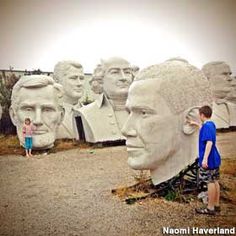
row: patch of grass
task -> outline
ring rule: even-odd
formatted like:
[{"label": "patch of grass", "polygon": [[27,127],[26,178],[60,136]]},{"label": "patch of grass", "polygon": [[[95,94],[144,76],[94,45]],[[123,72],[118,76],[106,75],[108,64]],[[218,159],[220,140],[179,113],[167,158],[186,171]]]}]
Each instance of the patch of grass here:
[{"label": "patch of grass", "polygon": [[228,159],[224,159],[223,158],[220,172],[221,174],[221,178],[220,182],[223,187],[222,189],[221,187],[221,196],[224,201],[229,202],[236,205],[236,155],[235,157]]},{"label": "patch of grass", "polygon": [[236,156],[232,157],[234,158],[227,159],[223,159],[222,162],[221,169],[221,173],[234,176],[236,177]]},{"label": "patch of grass", "polygon": [[24,154],[24,150],[23,149],[20,145],[19,141],[16,135],[10,135],[4,136],[6,135],[1,135],[0,138],[0,144],[1,142],[0,149],[0,155],[12,155],[10,154],[22,155]]},{"label": "patch of grass", "polygon": [[[0,144],[1,142],[0,149],[0,156],[3,155],[24,155],[24,148],[20,146],[20,143],[17,136],[15,135],[0,135]],[[53,148],[49,150],[49,153],[55,153],[61,151],[69,150],[77,148],[84,149],[91,148],[91,145],[83,142],[81,142],[74,140],[65,139],[63,140],[56,140]],[[33,154],[37,154],[43,152],[39,150],[33,150]]]}]

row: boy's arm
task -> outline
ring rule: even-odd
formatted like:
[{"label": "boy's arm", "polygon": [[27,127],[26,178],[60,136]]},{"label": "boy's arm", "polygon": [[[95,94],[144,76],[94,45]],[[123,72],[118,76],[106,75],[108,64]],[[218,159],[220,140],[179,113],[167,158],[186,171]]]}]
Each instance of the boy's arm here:
[{"label": "boy's arm", "polygon": [[191,125],[196,126],[200,129],[202,125],[202,124],[196,121],[192,120],[189,118],[187,118],[187,123],[189,123]]},{"label": "boy's arm", "polygon": [[211,141],[207,141],[204,155],[202,163],[202,167],[204,168],[208,168],[208,164],[206,163],[208,163],[208,159],[210,152],[212,148],[213,142]]}]

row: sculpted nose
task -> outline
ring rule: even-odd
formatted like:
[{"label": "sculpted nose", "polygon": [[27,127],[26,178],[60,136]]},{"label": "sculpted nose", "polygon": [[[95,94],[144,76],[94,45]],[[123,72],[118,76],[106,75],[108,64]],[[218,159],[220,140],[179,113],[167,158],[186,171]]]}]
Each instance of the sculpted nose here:
[{"label": "sculpted nose", "polygon": [[76,81],[76,86],[81,87],[82,86],[82,82],[79,77]]},{"label": "sculpted nose", "polygon": [[121,70],[121,74],[120,81],[125,82],[127,79],[127,77],[123,70]]},{"label": "sculpted nose", "polygon": [[43,124],[42,119],[42,114],[41,109],[36,109],[35,113],[35,117],[33,121],[33,124],[37,126],[39,126]]},{"label": "sculpted nose", "polygon": [[137,136],[137,133],[134,127],[134,122],[132,122],[131,117],[130,115],[129,117],[123,126],[121,130],[122,134],[126,137],[133,137]]}]

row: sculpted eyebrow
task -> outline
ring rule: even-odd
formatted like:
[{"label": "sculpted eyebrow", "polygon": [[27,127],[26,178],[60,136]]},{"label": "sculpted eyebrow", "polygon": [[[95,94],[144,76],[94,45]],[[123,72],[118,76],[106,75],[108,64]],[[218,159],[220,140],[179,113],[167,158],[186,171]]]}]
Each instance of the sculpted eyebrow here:
[{"label": "sculpted eyebrow", "polygon": [[41,106],[45,108],[46,107],[52,108],[55,108],[55,105],[51,104],[44,104]]},{"label": "sculpted eyebrow", "polygon": [[149,107],[145,106],[132,106],[131,109],[134,110],[139,111],[144,110],[150,112],[155,113],[157,112],[153,109]]},{"label": "sculpted eyebrow", "polygon": [[20,107],[33,106],[34,106],[34,103],[22,103],[21,102]]}]

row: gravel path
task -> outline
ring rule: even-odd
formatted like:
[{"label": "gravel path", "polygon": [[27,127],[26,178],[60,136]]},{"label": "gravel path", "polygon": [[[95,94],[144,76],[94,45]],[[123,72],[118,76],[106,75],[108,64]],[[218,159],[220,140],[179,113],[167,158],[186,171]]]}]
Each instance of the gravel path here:
[{"label": "gravel path", "polygon": [[[118,197],[111,194],[111,189],[131,185],[135,182],[134,177],[137,173],[129,168],[127,164],[127,154],[124,146],[90,150],[82,150],[76,149],[55,154],[34,156],[31,160],[21,156],[6,156],[0,157],[0,235],[27,235],[31,236],[44,235],[102,235],[106,236],[113,235],[162,235],[162,226],[182,227],[193,226],[217,226],[222,224],[221,222],[228,222],[228,226],[235,226],[236,222],[232,220],[232,213],[235,212],[235,207],[228,204],[223,204],[223,212],[221,216],[215,217],[198,216],[194,213],[194,209],[199,203],[182,204],[175,202],[168,202],[162,199],[149,199],[133,205],[128,205],[121,201]],[[220,134],[219,139],[224,143],[227,138],[236,140],[236,132],[232,134]],[[235,141],[233,145],[227,155],[233,152],[236,154]],[[225,153],[229,150],[225,147]]]}]

